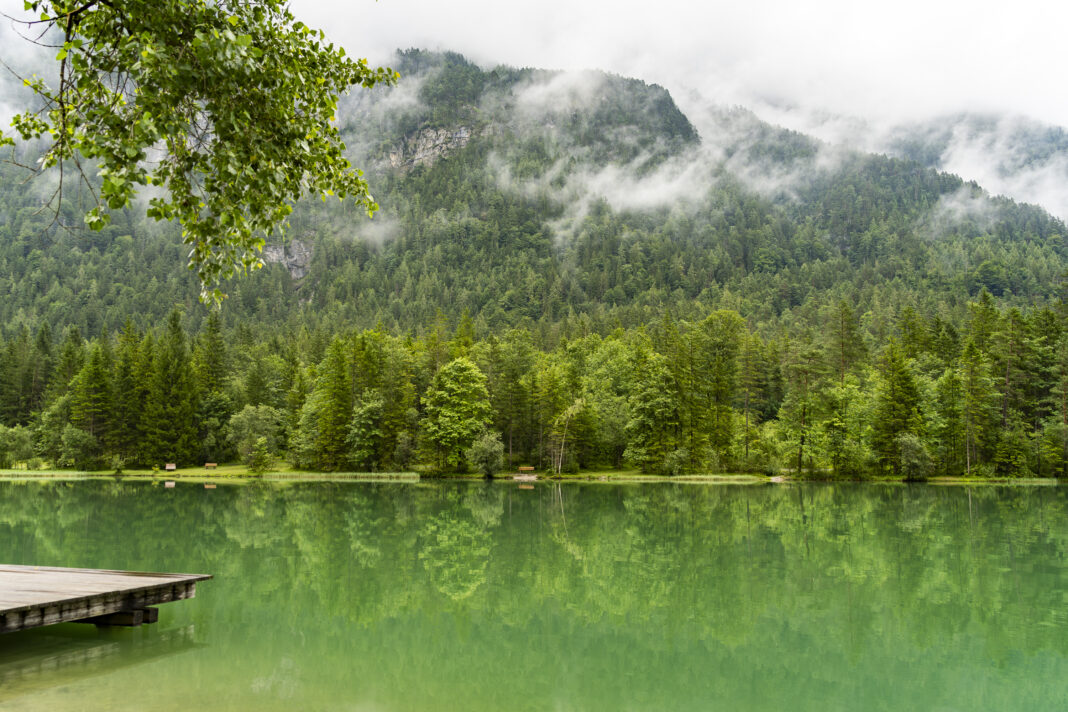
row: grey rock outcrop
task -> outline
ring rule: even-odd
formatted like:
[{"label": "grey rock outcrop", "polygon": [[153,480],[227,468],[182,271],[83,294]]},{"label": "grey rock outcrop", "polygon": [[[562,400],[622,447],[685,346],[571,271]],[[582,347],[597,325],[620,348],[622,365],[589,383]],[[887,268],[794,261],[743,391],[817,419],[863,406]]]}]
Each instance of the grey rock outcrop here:
[{"label": "grey rock outcrop", "polygon": [[302,279],[309,271],[313,253],[313,247],[309,244],[300,240],[292,239],[288,243],[280,245],[265,245],[262,255],[264,263],[272,264],[277,263],[284,266],[294,280]]},{"label": "grey rock outcrop", "polygon": [[460,126],[453,129],[441,129],[426,128],[406,138],[401,145],[389,153],[389,163],[393,169],[408,169],[417,165],[432,165],[437,159],[466,146],[473,135],[472,129],[464,126]]}]

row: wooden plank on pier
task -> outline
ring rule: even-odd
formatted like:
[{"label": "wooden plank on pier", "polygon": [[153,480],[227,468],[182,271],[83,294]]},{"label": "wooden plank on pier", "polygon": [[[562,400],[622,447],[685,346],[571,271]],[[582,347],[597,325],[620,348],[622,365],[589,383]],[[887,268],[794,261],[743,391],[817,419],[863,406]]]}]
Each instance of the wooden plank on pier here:
[{"label": "wooden plank on pier", "polygon": [[0,633],[10,632],[59,623],[97,619],[91,622],[106,621],[106,617],[121,613],[132,613],[163,603],[195,597],[196,583],[213,577],[201,574],[178,574],[6,565],[0,564]]}]

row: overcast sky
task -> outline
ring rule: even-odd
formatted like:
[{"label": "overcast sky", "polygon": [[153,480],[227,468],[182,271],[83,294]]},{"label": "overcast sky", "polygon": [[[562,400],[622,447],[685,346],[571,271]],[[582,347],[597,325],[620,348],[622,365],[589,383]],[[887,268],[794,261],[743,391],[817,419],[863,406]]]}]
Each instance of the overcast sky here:
[{"label": "overcast sky", "polygon": [[[601,69],[664,85],[701,131],[703,103],[744,105],[765,119],[835,143],[844,142],[868,150],[886,150],[883,131],[891,125],[963,111],[1013,113],[1068,128],[1068,59],[1063,36],[1068,24],[1068,2],[1053,0],[968,0],[898,0],[876,3],[859,0],[675,0],[493,0],[290,0],[295,15],[345,47],[352,54],[385,64],[396,48],[454,49],[486,67],[502,64],[557,69]],[[1011,130],[1017,123],[1004,121],[997,135],[975,140],[958,133],[940,165],[997,193],[1039,203],[1068,220],[1068,156],[1060,155],[1047,163],[1018,167],[1008,176],[998,169],[1001,158],[1019,153]],[[21,85],[0,74],[0,121],[5,127],[20,103]],[[0,56],[16,64],[29,47],[1,23]],[[0,11],[22,16],[22,0],[0,0]]]},{"label": "overcast sky", "polygon": [[402,0],[293,0],[291,7],[298,18],[323,29],[350,52],[382,62],[394,48],[454,49],[481,63],[568,69],[599,68],[661,84],[678,93],[686,88],[698,90],[709,99],[755,107],[771,105],[854,115],[874,120],[923,118],[959,110],[1005,110],[1068,127],[1064,32],[1068,24],[1068,4],[1054,0],[1017,0],[1013,3],[982,0],[902,0],[875,3],[862,0],[710,0],[595,1],[587,0],[456,0],[449,2]]}]

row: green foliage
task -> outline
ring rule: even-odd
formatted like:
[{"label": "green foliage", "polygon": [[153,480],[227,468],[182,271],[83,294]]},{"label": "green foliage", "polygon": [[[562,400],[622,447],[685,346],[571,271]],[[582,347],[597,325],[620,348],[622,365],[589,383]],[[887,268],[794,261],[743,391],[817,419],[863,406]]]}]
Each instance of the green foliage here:
[{"label": "green foliage", "polygon": [[267,437],[261,436],[255,440],[250,450],[246,461],[249,471],[255,474],[262,474],[273,468],[275,459]]},{"label": "green foliage", "polygon": [[[301,467],[320,469],[459,468],[476,438],[487,429],[499,433],[508,465],[531,464],[547,471],[626,466],[667,474],[739,470],[816,476],[1063,473],[1068,465],[1068,324],[1065,225],[1037,208],[991,198],[957,178],[889,157],[854,154],[821,163],[819,143],[767,125],[743,111],[712,112],[724,136],[756,136],[756,143],[729,144],[706,186],[679,202],[641,209],[587,190],[586,176],[648,175],[668,158],[684,162],[697,135],[665,90],[597,72],[576,77],[503,67],[487,71],[457,56],[410,51],[400,59],[425,101],[394,114],[389,87],[357,96],[339,110],[341,138],[354,138],[375,170],[386,226],[374,235],[352,220],[360,209],[305,200],[295,205],[286,259],[310,254],[307,264],[273,265],[235,284],[224,310],[208,312],[195,303],[200,283],[176,270],[186,258],[171,229],[118,209],[101,233],[77,235],[53,228],[38,215],[39,196],[0,167],[0,425],[33,429],[35,450],[50,461],[73,455],[68,425],[93,437],[88,456],[140,465],[249,457],[259,438]],[[808,176],[787,198],[731,177],[736,166]],[[946,219],[940,205],[961,196],[976,202],[990,220]],[[444,134],[451,146],[415,160],[411,147]],[[258,431],[235,416],[261,409],[279,415]],[[532,107],[540,91],[553,100]],[[64,225],[79,217],[63,207]]]},{"label": "green foliage", "polygon": [[199,396],[193,374],[186,336],[182,324],[181,314],[175,309],[168,319],[166,328],[155,350],[143,416],[147,458],[156,462],[173,462],[181,465],[193,463],[198,452],[196,417]]},{"label": "green foliage", "polygon": [[921,394],[915,377],[899,345],[891,340],[883,354],[881,376],[874,407],[872,444],[877,459],[882,467],[896,474],[906,474],[905,469],[921,459],[915,451],[920,435],[925,431],[921,408]]},{"label": "green foliage", "polygon": [[475,439],[465,453],[466,460],[474,469],[488,478],[499,472],[503,465],[504,446],[501,440],[500,434],[488,430]]},{"label": "green foliage", "polygon": [[442,468],[456,467],[461,464],[463,455],[490,420],[491,409],[485,376],[469,358],[461,357],[448,362],[438,370],[426,394],[425,403],[426,416],[425,429],[428,439],[437,448]]},{"label": "green foliage", "polygon": [[[938,475],[1059,476],[1068,465],[1067,376],[1059,353],[1045,343],[1061,344],[1060,308],[1029,313],[995,310],[984,355],[968,326],[962,326],[963,348],[941,351],[936,339],[912,338],[913,358],[891,337],[877,362],[862,355],[842,373],[833,349],[807,333],[779,341],[753,332],[729,309],[694,322],[665,319],[652,328],[572,336],[554,344],[521,328],[496,336],[474,322],[454,331],[444,321],[425,337],[395,336],[381,329],[326,336],[305,332],[261,340],[245,329],[212,337],[241,343],[240,352],[205,382],[222,385],[206,394],[201,382],[205,333],[190,339],[176,311],[161,329],[142,336],[129,327],[114,341],[108,337],[85,342],[71,331],[38,412],[15,412],[32,425],[2,426],[22,444],[2,461],[24,461],[35,452],[54,462],[86,466],[121,460],[124,466],[221,459],[220,452],[251,463],[261,437],[267,452],[305,468],[387,470],[423,466],[457,470],[467,464],[484,472],[505,467],[488,448],[511,461],[558,472],[633,466],[646,472],[670,475],[741,470],[780,474],[784,468],[809,477],[858,477],[887,473],[915,479]],[[253,374],[265,372],[258,360],[274,364],[260,391],[280,405],[245,403],[235,414],[231,398],[244,399]],[[937,334],[946,324],[917,312],[903,316],[913,334]],[[879,352],[870,332],[864,354]],[[1007,427],[1000,427],[1001,408],[1008,402]],[[477,442],[488,431],[496,443]],[[990,375],[994,358],[1001,377]],[[33,344],[32,333],[17,340]]]},{"label": "green foliage", "polygon": [[0,468],[9,468],[18,463],[30,460],[34,456],[33,441],[33,435],[29,427],[21,426],[7,427],[0,424]]},{"label": "green foliage", "polygon": [[60,440],[59,460],[63,465],[80,469],[93,469],[99,464],[100,452],[100,445],[98,440],[91,434],[68,423],[63,429]]},{"label": "green foliage", "polygon": [[372,213],[376,207],[363,177],[344,157],[345,144],[334,124],[338,95],[351,87],[393,83],[398,76],[390,69],[371,69],[364,60],[347,59],[343,50],[325,42],[323,33],[298,23],[283,1],[202,3],[189,0],[132,0],[121,3],[29,0],[25,6],[61,36],[58,80],[54,86],[37,77],[25,82],[41,102],[41,110],[17,115],[12,123],[22,140],[48,139],[42,170],[82,158],[99,165],[99,195],[84,221],[98,231],[110,224],[108,211],[129,207],[139,186],[158,186],[165,190],[149,199],[148,217],[163,221],[178,220],[205,295],[222,296],[214,285],[238,271],[258,267],[264,235],[281,226],[292,210],[292,203],[306,193],[350,199]]},{"label": "green foliage", "polygon": [[637,465],[645,472],[658,472],[677,469],[677,455],[671,467],[667,460],[681,450],[677,449],[676,434],[679,426],[678,405],[675,399],[673,382],[665,358],[657,354],[651,354],[638,363],[639,384],[631,403],[631,418],[626,427],[628,442],[623,458]]},{"label": "green foliage", "polygon": [[381,425],[384,407],[383,399],[371,395],[362,399],[354,406],[347,441],[350,460],[356,469],[373,471],[378,469],[383,438],[383,433]]},{"label": "green foliage", "polygon": [[232,416],[229,422],[232,441],[235,448],[242,461],[251,466],[257,455],[257,447],[274,456],[280,452],[280,434],[284,416],[282,412],[270,406],[264,405],[246,405],[242,410]]},{"label": "green foliage", "polygon": [[927,477],[930,466],[930,459],[924,444],[918,436],[910,432],[901,432],[895,439],[896,454],[895,465],[896,470],[907,480],[922,480]]},{"label": "green foliage", "polygon": [[341,341],[335,338],[319,370],[319,377],[312,401],[315,405],[314,417],[316,421],[315,440],[316,464],[324,469],[339,470],[345,462],[348,448],[347,439],[352,410],[352,395],[348,377],[348,359]]}]

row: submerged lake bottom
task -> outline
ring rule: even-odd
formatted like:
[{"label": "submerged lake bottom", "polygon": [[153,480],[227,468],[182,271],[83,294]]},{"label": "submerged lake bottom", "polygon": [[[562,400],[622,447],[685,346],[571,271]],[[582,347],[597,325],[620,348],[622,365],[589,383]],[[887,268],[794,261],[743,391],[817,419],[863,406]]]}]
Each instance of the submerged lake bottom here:
[{"label": "submerged lake bottom", "polygon": [[536,484],[531,490],[506,482],[220,484],[215,490],[180,481],[172,490],[148,481],[0,481],[0,559],[1,563],[214,574],[192,600],[163,605],[157,625],[109,630],[74,623],[0,636],[0,710],[352,710],[357,711],[480,710],[1068,710],[1068,488],[831,484],[785,486]]}]

